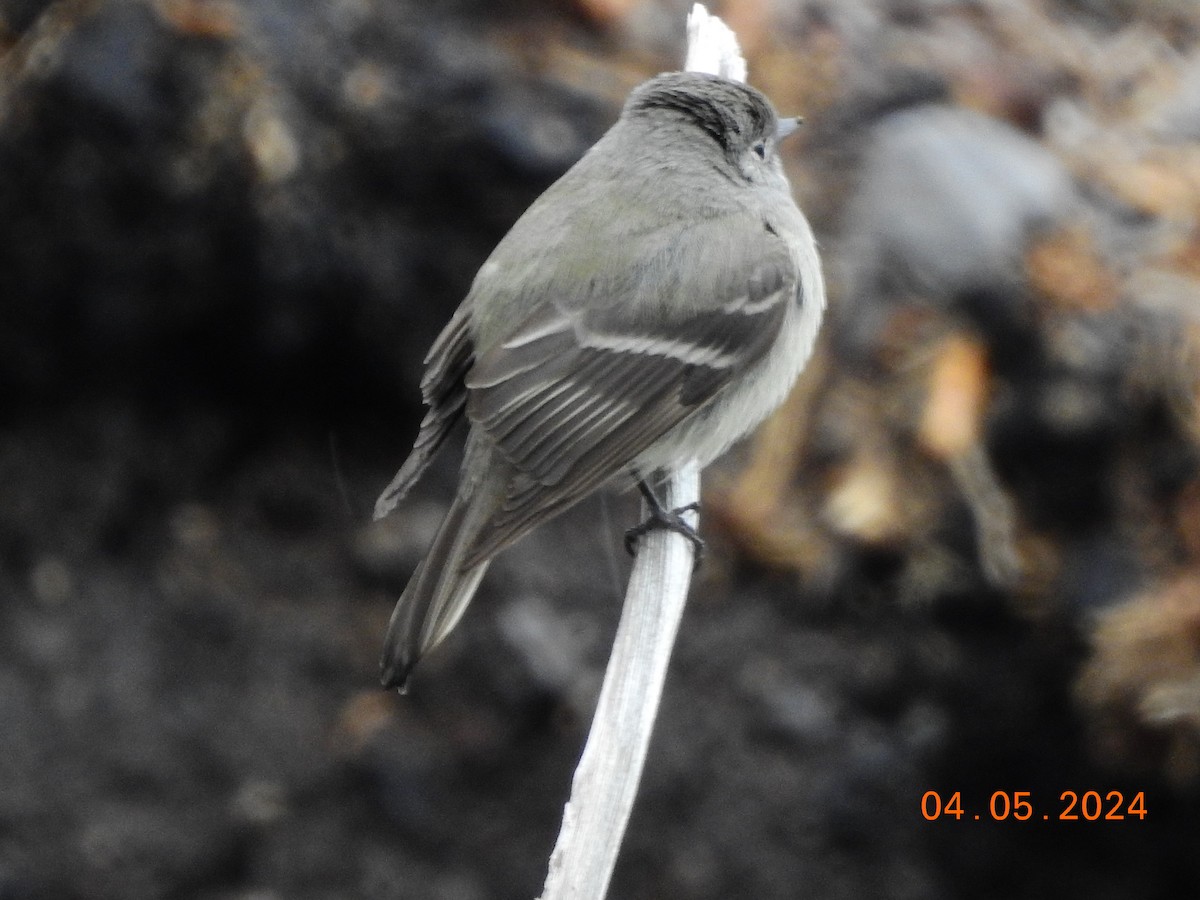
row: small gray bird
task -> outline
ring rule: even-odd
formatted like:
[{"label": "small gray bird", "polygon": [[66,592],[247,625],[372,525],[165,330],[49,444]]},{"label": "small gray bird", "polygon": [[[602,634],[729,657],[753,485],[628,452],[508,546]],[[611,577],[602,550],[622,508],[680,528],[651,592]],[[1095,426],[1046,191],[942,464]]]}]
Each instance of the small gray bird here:
[{"label": "small gray bird", "polygon": [[631,478],[646,494],[658,525],[687,530],[677,512],[660,509],[644,479],[658,478],[690,460],[706,465],[766,417],[782,401],[809,357],[826,303],[822,275],[811,228],[794,202],[777,151],[777,142],[796,128],[797,119],[780,120],[764,94],[741,83],[697,72],[659,75],[634,90],[615,125],[523,214],[481,267],[467,296],[426,356],[422,392],[429,409],[408,459],[376,503],[375,518],[387,516],[420,476],[463,413],[471,423],[457,496],[391,616],[380,665],[383,686],[402,688],[418,659],[445,638],[462,616],[492,557],[531,530],[614,479]]}]

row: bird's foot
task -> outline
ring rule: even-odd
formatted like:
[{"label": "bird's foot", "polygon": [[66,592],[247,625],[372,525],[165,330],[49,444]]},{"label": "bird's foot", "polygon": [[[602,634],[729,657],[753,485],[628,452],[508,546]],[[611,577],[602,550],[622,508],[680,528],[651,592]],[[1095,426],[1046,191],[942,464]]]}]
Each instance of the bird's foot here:
[{"label": "bird's foot", "polygon": [[697,501],[672,510],[666,509],[643,480],[639,479],[637,485],[645,500],[649,511],[647,518],[638,525],[627,530],[624,537],[625,548],[630,555],[636,555],[637,545],[640,539],[651,531],[663,529],[679,533],[692,542],[695,549],[695,567],[699,566],[705,546],[696,529],[683,518],[684,513],[700,510],[700,505]]}]

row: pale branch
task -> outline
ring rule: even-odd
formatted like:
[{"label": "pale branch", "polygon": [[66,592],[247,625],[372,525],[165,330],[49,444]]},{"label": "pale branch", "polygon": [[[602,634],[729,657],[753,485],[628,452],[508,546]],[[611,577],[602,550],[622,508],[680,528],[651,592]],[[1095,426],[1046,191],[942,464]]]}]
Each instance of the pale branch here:
[{"label": "pale branch", "polygon": [[[589,736],[575,773],[558,840],[552,854],[541,900],[604,900],[637,791],[661,697],[670,658],[690,587],[695,548],[689,539],[673,531],[655,530],[640,539],[621,616]],[[687,20],[688,45],[685,68],[745,81],[746,69],[735,35],[720,19],[709,15],[703,5],[695,4]],[[672,474],[662,488],[665,509],[677,509],[699,501],[700,468],[691,462]],[[693,512],[684,515],[691,526],[698,527],[698,515]]]}]

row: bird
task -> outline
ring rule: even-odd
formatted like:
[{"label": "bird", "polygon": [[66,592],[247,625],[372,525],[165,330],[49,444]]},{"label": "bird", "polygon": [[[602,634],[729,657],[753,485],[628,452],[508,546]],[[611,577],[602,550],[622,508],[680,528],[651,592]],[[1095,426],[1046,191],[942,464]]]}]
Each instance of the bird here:
[{"label": "bird", "polygon": [[747,84],[704,73],[676,72],[655,76],[632,91],[613,127],[525,211],[479,269],[467,294],[427,354],[421,390],[427,410],[408,458],[376,502],[375,519],[389,515],[426,470],[457,422],[465,417],[469,426],[457,491],[424,559],[417,565],[390,618],[380,662],[381,684],[404,691],[414,666],[456,626],[495,556],[536,527],[608,484],[637,485],[650,504],[653,519],[642,526],[689,530],[677,510],[663,510],[650,487],[690,460],[706,466],[781,404],[809,357],[826,307],[824,283],[814,233],[794,200],[779,156],[779,143],[801,120],[779,117],[767,97]]}]

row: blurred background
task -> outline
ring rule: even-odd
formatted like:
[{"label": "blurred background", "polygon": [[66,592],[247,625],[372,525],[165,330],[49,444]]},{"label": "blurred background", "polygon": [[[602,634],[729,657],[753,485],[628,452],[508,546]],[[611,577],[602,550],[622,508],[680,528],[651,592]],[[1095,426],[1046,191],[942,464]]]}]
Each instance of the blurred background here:
[{"label": "blurred background", "polygon": [[[450,497],[458,463],[452,452],[392,519],[370,526],[371,503],[406,455],[420,415],[420,360],[489,251],[527,204],[603,133],[635,83],[680,64],[687,4],[673,0],[327,0],[0,0],[0,898],[402,898],[480,900],[537,896],[606,661],[628,566],[619,537],[637,514],[627,494],[593,499],[504,555],[457,632],[421,666],[408,698],[376,689],[376,659],[387,617]],[[791,181],[822,242],[832,308],[816,355],[784,410],[705,478],[707,558],[694,584],[641,791],[611,893],[620,898],[1178,898],[1200,890],[1200,5],[1184,0],[733,0],[711,6],[740,34],[754,83],[807,125],[787,147]],[[1097,793],[1124,820],[1058,821],[1065,791]],[[1033,820],[992,822],[994,792],[1030,791]],[[926,792],[961,793],[963,818],[922,816]]]}]

